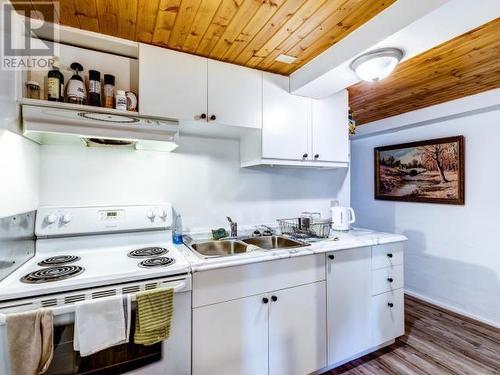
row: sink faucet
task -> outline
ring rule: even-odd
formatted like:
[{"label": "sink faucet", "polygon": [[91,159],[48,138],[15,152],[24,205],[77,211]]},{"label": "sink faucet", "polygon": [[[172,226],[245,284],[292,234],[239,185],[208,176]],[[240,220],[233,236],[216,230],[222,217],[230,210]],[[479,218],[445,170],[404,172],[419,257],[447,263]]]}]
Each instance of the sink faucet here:
[{"label": "sink faucet", "polygon": [[237,223],[238,222],[233,222],[231,218],[228,215],[227,217],[228,222],[229,220],[230,226],[230,237],[236,237],[238,236]]}]

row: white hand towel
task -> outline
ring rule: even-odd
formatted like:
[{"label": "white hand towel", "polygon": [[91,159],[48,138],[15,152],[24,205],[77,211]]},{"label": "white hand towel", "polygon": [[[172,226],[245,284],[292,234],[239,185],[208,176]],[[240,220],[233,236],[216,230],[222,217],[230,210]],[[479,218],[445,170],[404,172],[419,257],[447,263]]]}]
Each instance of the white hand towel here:
[{"label": "white hand towel", "polygon": [[79,351],[81,356],[88,356],[97,352],[113,346],[128,342],[130,327],[130,299],[128,295],[110,297],[87,301],[83,301],[75,304],[74,343],[74,350]]}]

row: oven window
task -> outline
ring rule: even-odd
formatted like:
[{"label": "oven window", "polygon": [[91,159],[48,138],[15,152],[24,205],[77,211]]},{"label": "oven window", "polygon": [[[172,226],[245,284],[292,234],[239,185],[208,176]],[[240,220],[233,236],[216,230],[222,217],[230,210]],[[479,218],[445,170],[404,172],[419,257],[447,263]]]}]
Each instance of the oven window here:
[{"label": "oven window", "polygon": [[[133,343],[123,344],[107,349],[86,357],[81,357],[78,352],[73,351],[73,338],[74,328],[73,324],[54,327],[54,355],[50,366],[46,374],[51,375],[64,375],[75,374],[98,375],[110,375],[119,374],[139,368],[161,360],[162,356],[162,343],[149,346],[137,345]],[[135,329],[135,318],[133,315],[131,326],[131,340]]]}]

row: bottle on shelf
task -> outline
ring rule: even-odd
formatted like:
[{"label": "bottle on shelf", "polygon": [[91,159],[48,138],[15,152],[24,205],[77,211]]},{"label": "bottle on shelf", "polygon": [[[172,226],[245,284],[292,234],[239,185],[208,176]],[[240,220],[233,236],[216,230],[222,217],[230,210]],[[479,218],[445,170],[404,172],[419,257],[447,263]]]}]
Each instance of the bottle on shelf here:
[{"label": "bottle on shelf", "polygon": [[127,109],[127,98],[124,90],[116,90],[115,103],[115,107],[117,110],[126,111]]},{"label": "bottle on shelf", "polygon": [[64,102],[64,95],[63,91],[64,83],[64,77],[60,70],[59,57],[54,56],[52,63],[52,69],[48,73],[47,84],[48,82],[48,95],[47,99],[50,101],[57,101]]},{"label": "bottle on shelf", "polygon": [[79,72],[83,71],[83,66],[77,62],[73,62],[70,67],[74,72],[73,76],[71,78],[68,82],[66,89],[67,101],[74,104],[85,104],[86,98],[86,92],[85,85],[83,79],[79,74]]},{"label": "bottle on shelf", "polygon": [[115,78],[114,76],[109,74],[105,74],[104,77],[104,107],[109,108],[114,108],[114,96]]},{"label": "bottle on shelf", "polygon": [[101,89],[100,72],[95,70],[89,70],[89,79],[88,100],[88,104],[92,106],[101,106]]}]

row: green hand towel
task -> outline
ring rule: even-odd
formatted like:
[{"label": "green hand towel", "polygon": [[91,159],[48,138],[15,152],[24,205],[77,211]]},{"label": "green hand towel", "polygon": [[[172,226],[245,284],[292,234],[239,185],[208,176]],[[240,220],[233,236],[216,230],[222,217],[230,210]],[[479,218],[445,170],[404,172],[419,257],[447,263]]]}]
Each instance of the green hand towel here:
[{"label": "green hand towel", "polygon": [[137,308],[136,327],[134,335],[134,341],[136,344],[151,345],[164,340],[168,339],[170,332],[170,328],[173,311],[173,305],[174,289],[161,288],[137,293],[136,296]]}]

